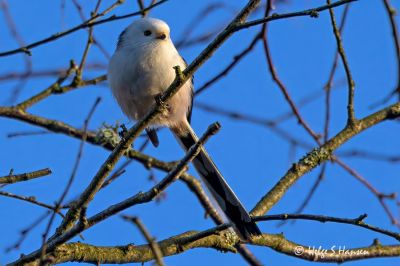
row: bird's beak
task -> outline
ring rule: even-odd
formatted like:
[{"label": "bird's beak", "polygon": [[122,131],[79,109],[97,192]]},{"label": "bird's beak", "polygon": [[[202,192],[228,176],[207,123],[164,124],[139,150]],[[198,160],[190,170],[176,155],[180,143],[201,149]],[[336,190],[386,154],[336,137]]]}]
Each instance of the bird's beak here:
[{"label": "bird's beak", "polygon": [[166,34],[165,33],[161,33],[157,35],[156,38],[161,40],[165,40],[166,38]]}]

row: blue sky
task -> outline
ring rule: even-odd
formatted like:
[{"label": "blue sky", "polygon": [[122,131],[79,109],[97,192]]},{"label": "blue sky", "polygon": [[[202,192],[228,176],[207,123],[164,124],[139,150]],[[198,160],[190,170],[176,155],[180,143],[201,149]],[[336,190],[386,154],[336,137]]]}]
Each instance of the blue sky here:
[{"label": "blue sky", "polygon": [[[257,202],[284,174],[291,165],[310,150],[299,147],[293,151],[289,143],[267,128],[245,122],[240,122],[206,111],[194,106],[192,126],[199,135],[213,122],[218,121],[223,125],[221,131],[208,142],[206,147],[221,171],[249,211]],[[361,118],[380,108],[370,109],[371,105],[388,94],[396,84],[396,61],[389,22],[381,0],[361,0],[352,4],[343,36],[344,45],[356,84],[355,108],[357,117]],[[336,47],[328,12],[322,12],[318,19],[303,17],[271,22],[268,36],[275,65],[280,76],[296,103],[308,95],[321,91],[328,77]],[[51,203],[58,199],[69,177],[78,149],[79,141],[60,134],[7,138],[8,133],[39,129],[11,119],[0,118],[0,175],[6,175],[11,168],[20,173],[47,167],[52,169],[53,175],[24,183],[7,186],[4,190],[17,194],[36,196],[38,200]],[[195,102],[204,103],[266,119],[273,119],[288,111],[289,107],[268,71],[260,42],[251,53],[227,76],[196,98]],[[368,213],[367,222],[397,232],[374,195],[356,180],[336,165],[328,164],[326,176],[304,213],[353,218]],[[204,218],[204,211],[194,196],[183,183],[178,182],[166,189],[166,200],[127,209],[124,214],[139,216],[154,236],[160,240],[188,230],[203,230],[213,226],[212,220]],[[80,128],[95,99],[100,96],[102,100],[89,125],[90,129],[99,129],[103,122],[113,125],[117,121],[133,126],[120,111],[105,83],[60,95],[52,96],[31,108],[30,112],[44,117],[57,119]],[[398,244],[393,239],[351,226],[299,221],[279,227],[273,222],[260,224],[262,231],[270,233],[284,233],[288,239],[305,245],[328,248],[334,246],[357,247],[370,245],[375,237],[385,244]],[[30,43],[71,27],[81,22],[71,2],[67,1],[64,12],[60,11],[61,1],[40,0],[35,1],[9,0],[10,10],[26,43]],[[18,238],[18,233],[44,212],[38,207],[12,199],[1,197],[0,242],[0,265],[15,259],[22,253],[27,253],[38,248],[45,223],[32,231],[18,251],[2,252]],[[66,69],[71,59],[80,60],[87,34],[82,30],[54,42],[32,49],[33,70]],[[135,161],[127,168],[127,172],[109,187],[98,193],[88,211],[89,215],[152,186],[148,179],[149,172]],[[386,122],[360,134],[341,147],[338,152],[357,149],[390,155],[399,155],[400,140],[398,136],[400,126],[399,122]],[[400,192],[399,165],[382,161],[357,158],[342,158],[383,193]],[[86,243],[97,245],[124,245],[128,243],[145,243],[135,227],[116,216],[83,233]],[[253,28],[235,34],[195,73],[195,86],[199,87],[230,63],[233,57],[245,48],[259,29]],[[170,1],[151,12],[151,16],[163,19],[170,25],[173,40],[181,39],[186,26],[205,7],[214,1]],[[246,265],[238,254],[224,254],[208,249],[197,249],[164,259],[167,265],[203,264]],[[110,152],[89,144],[84,147],[84,155],[73,186],[67,198],[72,199],[84,189]],[[299,179],[269,214],[294,212],[303,201],[319,172],[319,168]],[[341,64],[335,78],[336,86],[332,93],[331,137],[345,126],[347,93],[343,68]],[[230,8],[218,10],[195,28],[194,35],[225,25],[246,1],[225,1]],[[147,147],[145,153],[167,161],[181,158],[184,154],[168,130],[161,130],[159,148]],[[94,34],[110,55],[113,51],[119,33],[131,22],[133,18],[97,26]],[[257,257],[267,265],[319,265],[283,255],[264,247],[250,247]],[[302,115],[315,131],[322,132],[325,106],[322,96],[300,110]],[[29,79],[17,100],[22,100],[46,88],[56,77]],[[0,58],[0,75],[24,70],[24,54]],[[278,126],[312,147],[316,145],[293,117]],[[306,1],[288,1],[277,6],[276,12],[280,13],[300,10],[321,5],[326,1]],[[17,47],[4,22],[4,16],[0,11],[0,52]],[[352,262],[348,265],[399,265],[399,258]],[[190,63],[205,47],[205,43],[179,50]],[[1,104],[6,104],[16,82],[0,82]],[[128,1],[111,14],[124,14],[138,10],[136,1]],[[96,47],[91,49],[88,62],[107,64],[107,60]],[[86,72],[83,77],[88,78],[103,74],[104,70]],[[399,210],[393,202],[388,201],[389,208],[399,217]],[[85,3],[86,16],[94,3]],[[155,170],[156,178],[161,179],[166,174]],[[343,7],[335,9],[339,21]],[[394,6],[399,9],[399,2],[392,0]],[[262,16],[260,11],[251,18]],[[138,139],[136,147],[144,140]]]}]

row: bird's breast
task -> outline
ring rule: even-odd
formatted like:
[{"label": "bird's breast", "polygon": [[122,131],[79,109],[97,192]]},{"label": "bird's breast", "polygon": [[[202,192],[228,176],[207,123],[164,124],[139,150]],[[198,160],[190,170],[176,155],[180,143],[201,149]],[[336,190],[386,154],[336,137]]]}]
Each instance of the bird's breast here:
[{"label": "bird's breast", "polygon": [[[175,78],[174,66],[178,65],[184,68],[184,62],[174,48],[170,50],[167,45],[158,45],[141,49],[123,50],[117,52],[113,57],[110,63],[109,71],[110,85],[114,95],[122,109],[128,116],[134,119],[140,119],[148,112],[155,102],[155,98],[166,90]],[[190,104],[191,90],[190,82],[185,86],[170,101],[171,111],[167,122],[163,121],[159,121],[160,124],[167,124],[174,120],[178,121],[185,119]]]}]

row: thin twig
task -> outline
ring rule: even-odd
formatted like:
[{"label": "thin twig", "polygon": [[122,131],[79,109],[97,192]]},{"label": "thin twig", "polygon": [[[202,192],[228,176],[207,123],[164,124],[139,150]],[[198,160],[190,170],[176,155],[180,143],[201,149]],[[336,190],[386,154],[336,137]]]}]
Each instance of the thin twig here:
[{"label": "thin twig", "polygon": [[[12,36],[16,40],[17,44],[21,47],[25,45],[25,42],[19,32],[17,28],[16,24],[10,11],[6,0],[3,0],[0,2],[0,6],[3,11],[5,19],[6,24],[7,24]],[[10,98],[10,102],[13,104],[17,99],[20,93],[27,82],[27,78],[30,76],[26,76],[18,81],[18,83],[14,86],[11,97]],[[23,57],[23,58],[25,66],[25,72],[27,73],[31,73],[32,71],[32,61],[30,57],[26,56]]]},{"label": "thin twig", "polygon": [[[84,134],[80,143],[74,166],[73,167],[72,172],[65,188],[59,199],[56,204],[56,209],[59,209],[62,203],[66,197],[71,187],[76,175],[82,157],[84,145],[86,142],[86,134],[89,122],[102,98],[98,97],[93,105],[90,110],[89,113],[84,122]],[[44,256],[46,253],[46,241],[54,220],[55,216],[55,211],[50,218],[47,226],[45,232],[42,237],[41,257],[41,261],[43,261]]]},{"label": "thin twig", "polygon": [[[333,84],[333,80],[335,75],[338,64],[339,56],[339,49],[337,49],[331,69],[329,75],[327,82],[325,84],[324,89],[326,93],[325,94],[325,103],[326,107],[324,124],[324,142],[328,141],[329,135],[330,116],[331,110],[331,92]],[[340,25],[338,30],[340,35],[339,36],[342,34],[348,16],[348,12],[350,7],[350,4],[346,4],[343,13],[340,23]]]},{"label": "thin twig", "polygon": [[6,248],[5,251],[7,253],[15,249],[15,250],[19,249],[22,244],[30,232],[35,228],[41,223],[50,215],[51,211],[47,211],[42,215],[40,216],[30,224],[19,232],[20,236],[18,240],[12,245]]},{"label": "thin twig", "polygon": [[62,83],[76,70],[76,66],[74,62],[72,61],[71,61],[69,69],[67,70],[65,74],[61,76],[53,83],[47,88],[39,93],[16,105],[16,109],[17,108],[21,110],[26,111],[26,109],[37,103],[52,94],[61,87]]},{"label": "thin twig", "polygon": [[234,56],[232,62],[227,66],[219,73],[209,80],[207,81],[194,92],[196,96],[200,94],[219,80],[227,75],[245,56],[251,52],[259,40],[261,39],[262,35],[258,33],[252,40],[248,46],[242,51],[238,54]]},{"label": "thin twig", "polygon": [[48,168],[44,168],[46,169],[36,170],[38,171],[29,172],[21,174],[16,174],[18,175],[11,174],[4,176],[0,177],[0,184],[9,184],[26,181],[37,178],[49,175],[52,173],[50,169]]},{"label": "thin twig", "polygon": [[142,222],[138,217],[133,217],[126,215],[121,215],[122,218],[127,221],[134,223],[138,228],[141,233],[145,238],[148,243],[155,258],[156,263],[160,266],[164,266],[165,264],[162,258],[163,254],[155,238],[151,236],[151,235],[145,226]]},{"label": "thin twig", "polygon": [[274,215],[269,215],[253,217],[253,220],[258,222],[263,221],[287,220],[307,220],[318,221],[323,223],[328,222],[340,223],[353,225],[367,229],[376,232],[389,236],[396,239],[396,240],[400,241],[400,234],[365,223],[364,220],[367,216],[367,214],[363,214],[358,217],[353,219],[345,218],[341,218],[329,216],[320,215],[300,214],[278,214]]},{"label": "thin twig", "polygon": [[398,16],[396,9],[392,6],[389,0],[383,0],[383,3],[385,7],[390,23],[392,32],[393,40],[396,54],[397,70],[397,83],[395,89],[387,96],[383,99],[377,103],[374,104],[370,107],[374,107],[380,104],[384,104],[386,103],[397,93],[400,101],[400,38],[399,33],[398,26],[396,22],[396,16]]},{"label": "thin twig", "polygon": [[[325,84],[324,88],[325,94],[325,112],[323,140],[324,144],[328,141],[329,137],[329,131],[331,111],[331,92],[333,84],[333,80],[335,75],[338,64],[339,56],[338,49],[335,53],[335,55],[329,75],[328,79]],[[325,176],[325,172],[327,167],[327,163],[324,163],[321,168],[321,170],[317,178],[314,183],[311,187],[304,200],[295,213],[301,213],[306,207],[310,201]],[[342,33],[345,25],[348,14],[348,9],[349,11],[350,4],[346,4],[341,20],[339,28],[339,32]]]},{"label": "thin twig", "polygon": [[[106,23],[107,22],[119,20],[127,18],[134,16],[141,15],[142,11],[135,12],[120,16],[113,15],[108,18],[100,20],[94,21],[98,18],[103,16],[116,7],[124,1],[118,0],[116,2],[104,11],[89,19],[83,23],[76,26],[72,28],[62,32],[56,33],[46,38],[17,49],[6,51],[0,53],[0,57],[12,55],[18,53],[25,53],[31,56],[31,49],[49,42],[56,40],[60,38],[68,35],[76,31],[87,28],[97,25]],[[146,8],[145,10],[150,10],[161,4],[169,0],[162,0]]]},{"label": "thin twig", "polygon": [[218,225],[223,224],[224,222],[222,218],[216,209],[213,205],[210,199],[206,193],[205,192],[202,186],[200,181],[191,175],[186,174],[181,176],[180,180],[184,182],[188,187],[196,196],[202,206],[205,210],[207,215],[209,215],[214,222]]},{"label": "thin twig", "polygon": [[[310,93],[299,100],[297,104],[298,108],[304,107],[313,102],[317,100],[323,95],[326,93],[322,90],[318,90]],[[294,117],[293,111],[289,110],[277,116],[272,120],[277,124],[283,122],[293,117]],[[340,89],[340,82],[336,83],[338,84],[333,85],[331,89]]]},{"label": "thin twig", "polygon": [[[106,49],[103,46],[94,35],[93,33],[89,33],[89,35],[92,35],[91,42],[92,40],[93,44],[97,46],[100,51],[104,56],[106,59],[110,59],[110,56]],[[82,21],[83,22],[87,20],[83,12],[83,8],[82,7],[77,0],[74,0],[72,1],[77,10]],[[98,10],[102,1],[102,0],[97,1],[97,2],[93,12],[91,12],[91,17],[92,17],[98,14]],[[89,30],[87,31],[92,31],[93,27],[89,27]]]},{"label": "thin twig", "polygon": [[392,224],[395,225],[400,228],[400,223],[395,217],[390,210],[388,206],[385,201],[385,199],[389,199],[396,200],[397,195],[393,193],[389,194],[384,194],[380,192],[370,183],[360,174],[355,170],[338,158],[334,156],[333,161],[339,165],[351,175],[361,182],[362,184],[376,196],[379,202],[388,216]]},{"label": "thin twig", "polygon": [[[270,50],[267,35],[268,29],[267,24],[263,24],[262,31],[262,41],[265,55],[268,65],[269,72],[271,73],[272,78],[279,88],[283,94],[291,109],[293,113],[296,117],[299,123],[309,134],[315,141],[319,142],[320,136],[314,132],[308,124],[301,115],[296,105],[292,99],[286,87],[280,79],[278,75],[277,71],[272,60],[272,56]],[[268,17],[270,9],[268,5],[265,12],[265,17]]]},{"label": "thin twig", "polygon": [[392,163],[395,163],[400,162],[400,155],[388,155],[370,151],[362,150],[354,149],[356,150],[349,150],[345,151],[337,152],[337,155],[341,157],[351,157],[367,159],[374,160],[384,161]]},{"label": "thin twig", "polygon": [[321,183],[325,176],[327,165],[327,163],[324,163],[322,166],[317,178],[314,183],[311,187],[305,198],[302,203],[295,212],[295,213],[299,214],[302,213],[311,200],[317,189]]},{"label": "thin twig", "polygon": [[0,195],[3,196],[20,200],[31,203],[38,206],[42,207],[46,209],[52,210],[54,212],[58,214],[62,217],[64,217],[64,216],[60,211],[61,208],[63,208],[62,206],[59,208],[56,207],[39,201],[34,197],[32,196],[23,196],[14,194],[9,192],[1,191],[0,190]]},{"label": "thin twig", "polygon": [[[55,68],[55,69],[33,70],[31,71],[33,72],[22,71],[18,72],[14,71],[7,72],[0,75],[0,81],[8,81],[24,79],[28,77],[33,78],[51,77],[56,76],[63,76],[66,74],[67,70],[64,68]],[[88,63],[85,69],[87,70],[91,70],[95,71],[100,70],[104,70],[108,67],[104,64],[100,63]]]},{"label": "thin twig", "polygon": [[145,6],[144,5],[143,0],[137,0],[137,2],[139,6],[141,13],[142,17],[146,17],[147,13],[145,10]]},{"label": "thin twig", "polygon": [[51,134],[52,132],[41,130],[40,131],[36,130],[37,131],[24,131],[9,133],[5,136],[7,136],[7,138],[12,138],[28,136],[43,135],[47,134]]},{"label": "thin twig", "polygon": [[328,9],[333,8],[352,2],[359,1],[357,0],[341,0],[330,4],[329,4],[310,9],[309,9],[302,11],[288,13],[282,14],[274,14],[270,16],[255,20],[239,24],[239,25],[235,26],[234,30],[239,31],[245,28],[253,27],[259,25],[272,21],[277,20],[296,17],[305,16],[309,16],[313,18],[317,18],[319,14],[317,13],[324,11]]},{"label": "thin twig", "polygon": [[[338,51],[344,67],[347,79],[348,85],[348,102],[347,106],[348,118],[347,125],[352,126],[355,124],[356,120],[354,108],[354,99],[355,83],[351,73],[349,63],[346,56],[344,48],[340,31],[337,26],[335,17],[333,9],[329,7],[329,12],[334,35],[336,40]],[[329,6],[331,4],[331,0],[325,0]]]},{"label": "thin twig", "polygon": [[300,146],[306,149],[312,148],[313,146],[299,139],[282,129],[278,127],[274,120],[266,119],[247,114],[237,112],[223,109],[214,105],[209,105],[204,103],[196,102],[195,105],[196,108],[199,108],[205,111],[224,116],[234,120],[246,122],[262,126],[267,128],[283,139],[284,139],[295,145]]},{"label": "thin twig", "polygon": [[188,23],[186,27],[183,31],[181,35],[182,37],[174,42],[176,47],[180,49],[186,48],[193,45],[200,44],[204,42],[208,42],[212,38],[219,32],[220,32],[223,27],[221,26],[214,26],[211,31],[201,34],[195,37],[191,37],[191,36],[195,30],[201,23],[203,21],[216,11],[220,9],[230,9],[234,15],[237,11],[232,8],[230,8],[224,3],[211,3],[202,10]]}]

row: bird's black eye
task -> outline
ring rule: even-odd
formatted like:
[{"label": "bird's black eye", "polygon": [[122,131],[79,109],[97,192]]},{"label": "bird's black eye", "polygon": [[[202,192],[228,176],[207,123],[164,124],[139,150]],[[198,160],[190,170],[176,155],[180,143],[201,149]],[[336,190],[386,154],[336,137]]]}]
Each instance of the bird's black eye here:
[{"label": "bird's black eye", "polygon": [[144,30],[144,35],[146,36],[150,36],[151,35],[151,31],[150,30],[146,30],[145,32]]}]

